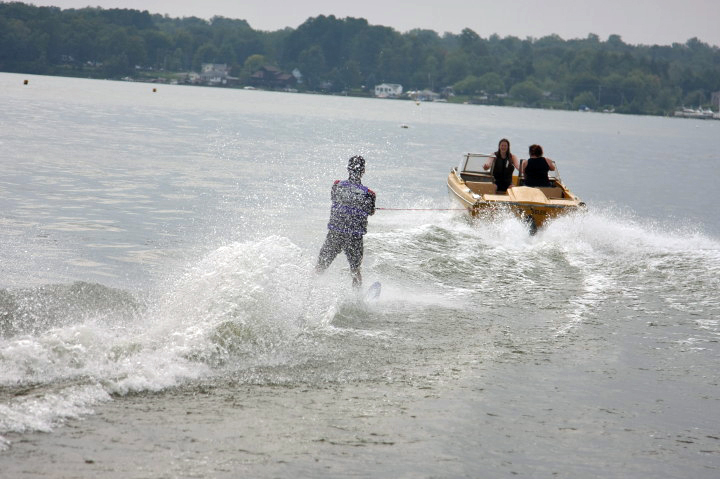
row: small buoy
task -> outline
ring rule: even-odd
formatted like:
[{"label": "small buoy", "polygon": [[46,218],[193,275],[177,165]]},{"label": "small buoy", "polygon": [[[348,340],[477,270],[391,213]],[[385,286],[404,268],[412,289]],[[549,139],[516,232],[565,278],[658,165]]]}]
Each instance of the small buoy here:
[{"label": "small buoy", "polygon": [[25,79],[23,83],[25,84],[23,85],[27,85],[29,84],[29,80]]},{"label": "small buoy", "polygon": [[157,92],[157,89],[155,88],[153,88],[152,92],[153,90],[153,93]]}]

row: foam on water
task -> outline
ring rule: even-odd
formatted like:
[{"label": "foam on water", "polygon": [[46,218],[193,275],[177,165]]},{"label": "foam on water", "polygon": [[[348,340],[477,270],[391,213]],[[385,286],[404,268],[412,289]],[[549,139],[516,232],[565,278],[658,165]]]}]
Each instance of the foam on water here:
[{"label": "foam on water", "polygon": [[[298,247],[285,238],[269,237],[258,241],[232,244],[217,249],[187,269],[184,274],[162,286],[159,292],[150,294],[142,310],[136,303],[124,308],[118,305],[112,319],[90,303],[114,303],[106,298],[120,295],[113,290],[96,285],[46,287],[43,295],[36,290],[2,293],[15,301],[6,301],[14,327],[6,330],[0,340],[0,395],[8,400],[0,411],[0,432],[51,429],[60,419],[86,413],[95,402],[106,400],[113,394],[160,390],[210,375],[230,359],[236,367],[283,363],[291,352],[286,345],[306,327],[309,318],[303,315],[309,295],[312,268]],[[68,290],[91,290],[90,300],[80,303],[77,294],[67,294]],[[125,303],[133,302],[123,293]],[[40,297],[45,305],[34,303]]]},{"label": "foam on water", "polygon": [[[216,334],[219,329],[233,328],[237,334],[255,343],[296,335],[303,326],[299,312],[307,295],[312,268],[308,258],[304,257],[300,249],[286,238],[273,236],[254,242],[236,243],[221,247],[201,260],[171,285],[150,314],[155,317],[153,334],[162,336],[169,333],[184,336],[179,341],[192,351],[198,338]],[[212,355],[222,356],[228,353],[222,349],[233,345],[215,344]],[[213,356],[212,362],[220,358]],[[207,351],[198,353],[204,355]]]},{"label": "foam on water", "polygon": [[91,406],[100,402],[110,400],[110,395],[98,384],[83,386],[70,386],[54,393],[37,393],[21,399],[10,399],[7,404],[0,404],[0,430],[21,432],[26,431],[35,431],[50,432],[60,419],[73,418],[92,412]]},{"label": "foam on water", "polygon": [[[403,274],[420,283],[435,282],[438,289],[449,283],[456,297],[470,297],[486,291],[503,300],[517,300],[504,293],[502,287],[523,292],[517,297],[533,297],[542,303],[558,288],[565,289],[566,296],[557,295],[558,300],[567,304],[562,316],[554,325],[556,335],[562,335],[596,315],[597,307],[612,297],[628,297],[649,290],[663,298],[674,309],[705,307],[703,315],[717,311],[717,289],[720,284],[720,242],[691,228],[640,220],[631,214],[611,209],[595,209],[558,218],[550,222],[534,236],[528,235],[523,223],[509,213],[500,213],[490,218],[469,221],[462,215],[424,212],[415,216],[398,213],[386,215],[381,224],[382,232],[369,235],[378,244],[375,256],[378,263],[389,263],[403,269]],[[492,297],[486,300],[495,305]]]},{"label": "foam on water", "polygon": [[[255,368],[283,366],[307,361],[325,342],[340,335],[390,343],[405,341],[400,333],[391,330],[381,316],[404,315],[409,323],[425,320],[429,310],[486,317],[517,318],[515,341],[528,343],[522,334],[540,335],[546,342],[566,335],[597,317],[597,308],[610,298],[626,298],[631,307],[645,308],[644,291],[661,291],[668,279],[676,286],[662,294],[669,306],[679,310],[692,303],[696,316],[693,343],[718,338],[716,294],[720,269],[720,245],[717,240],[692,231],[669,231],[608,210],[558,218],[532,237],[513,215],[500,215],[490,220],[468,221],[464,216],[445,211],[427,211],[412,215],[393,211],[379,215],[366,239],[365,279],[383,282],[382,297],[376,306],[360,305],[351,289],[346,266],[342,257],[319,279],[312,272],[316,251],[307,252],[286,237],[274,236],[220,246],[141,298],[100,285],[82,284],[0,292],[6,320],[0,338],[0,434],[33,430],[48,431],[67,418],[89,413],[94,405],[118,395],[171,388],[192,381]],[[518,296],[547,310],[533,325],[523,324],[524,306]],[[344,371],[335,374],[364,377],[371,371]],[[507,323],[500,326],[507,335]]]}]

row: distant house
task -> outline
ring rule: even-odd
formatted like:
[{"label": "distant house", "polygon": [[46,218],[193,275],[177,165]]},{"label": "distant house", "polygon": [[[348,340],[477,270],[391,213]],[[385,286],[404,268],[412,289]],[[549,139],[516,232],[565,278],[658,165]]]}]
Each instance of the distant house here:
[{"label": "distant house", "polygon": [[292,86],[297,82],[297,78],[293,74],[289,74],[273,66],[264,65],[250,76],[249,83],[253,86],[257,87],[274,89],[281,88],[288,88]]},{"label": "distant house", "polygon": [[291,73],[292,73],[293,77],[295,77],[297,84],[302,84],[303,82],[303,76],[299,69],[295,68]]},{"label": "distant house", "polygon": [[379,98],[396,98],[402,95],[403,88],[402,85],[398,84],[383,83],[375,86],[374,91],[375,96]]},{"label": "distant house", "polygon": [[219,64],[203,63],[200,75],[200,82],[212,85],[226,85],[230,77],[227,64]]},{"label": "distant house", "polygon": [[443,88],[441,92],[441,97],[446,98],[454,97],[455,95],[454,88],[450,86],[443,87]]}]

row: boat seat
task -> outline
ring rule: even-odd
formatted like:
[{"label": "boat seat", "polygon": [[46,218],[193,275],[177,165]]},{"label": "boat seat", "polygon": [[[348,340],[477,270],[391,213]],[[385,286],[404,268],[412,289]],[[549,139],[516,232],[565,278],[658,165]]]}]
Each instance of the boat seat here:
[{"label": "boat seat", "polygon": [[468,188],[474,193],[479,195],[490,194],[496,194],[496,186],[494,183],[488,182],[466,181],[465,183]]},{"label": "boat seat", "polygon": [[508,194],[513,201],[543,204],[547,203],[548,199],[547,198],[540,188],[521,186],[508,189]]},{"label": "boat seat", "polygon": [[541,187],[539,188],[545,195],[548,199],[562,199],[564,196],[563,189],[557,186],[555,187]]}]

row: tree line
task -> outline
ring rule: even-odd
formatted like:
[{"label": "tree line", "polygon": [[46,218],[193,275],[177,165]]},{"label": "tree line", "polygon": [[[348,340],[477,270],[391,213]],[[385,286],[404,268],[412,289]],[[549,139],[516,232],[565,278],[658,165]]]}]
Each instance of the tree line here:
[{"label": "tree line", "polygon": [[297,68],[303,75],[302,90],[361,94],[371,91],[374,85],[385,82],[402,84],[405,90],[453,91],[463,101],[538,107],[612,109],[618,112],[665,115],[682,105],[708,107],[713,92],[720,91],[720,49],[695,38],[668,46],[628,45],[616,34],[603,41],[593,33],[582,39],[565,40],[556,35],[524,39],[496,34],[483,38],[468,27],[458,34],[419,29],[401,33],[387,26],[371,25],[363,18],[337,18],[333,15],[310,18],[298,27],[272,31],[254,30],[246,21],[215,16],[210,21],[194,17],[178,18],[127,9],[37,7],[19,2],[0,2],[0,71],[112,78],[200,70],[202,63],[225,63],[242,83],[259,65],[268,64],[289,72]]}]

